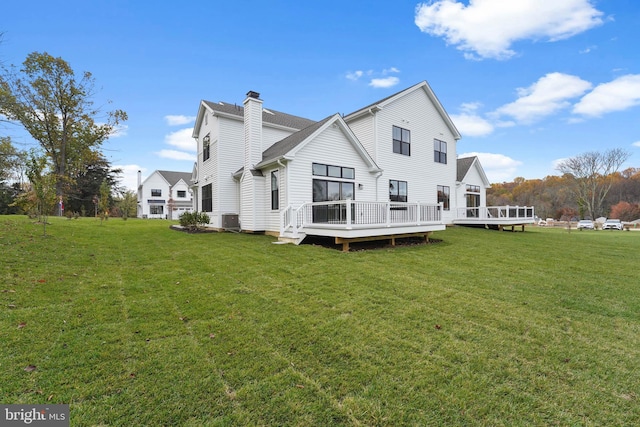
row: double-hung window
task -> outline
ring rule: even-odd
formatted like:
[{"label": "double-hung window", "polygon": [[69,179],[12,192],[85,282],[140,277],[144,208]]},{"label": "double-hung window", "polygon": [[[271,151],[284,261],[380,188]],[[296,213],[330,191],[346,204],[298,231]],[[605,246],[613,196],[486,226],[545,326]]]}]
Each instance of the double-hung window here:
[{"label": "double-hung window", "polygon": [[411,139],[410,130],[409,130],[395,126],[393,126],[393,152],[396,153],[408,156],[410,156],[410,149]]},{"label": "double-hung window", "polygon": [[210,157],[210,136],[208,133],[203,139],[203,149],[202,154],[203,158],[203,162],[209,159]]},{"label": "double-hung window", "polygon": [[202,212],[212,212],[213,203],[212,190],[212,184],[209,184],[202,187]]},{"label": "double-hung window", "polygon": [[151,189],[151,196],[154,197],[161,197],[162,195],[162,190],[160,189]]},{"label": "double-hung window", "polygon": [[447,164],[447,143],[438,139],[434,139],[434,162],[439,163]]}]

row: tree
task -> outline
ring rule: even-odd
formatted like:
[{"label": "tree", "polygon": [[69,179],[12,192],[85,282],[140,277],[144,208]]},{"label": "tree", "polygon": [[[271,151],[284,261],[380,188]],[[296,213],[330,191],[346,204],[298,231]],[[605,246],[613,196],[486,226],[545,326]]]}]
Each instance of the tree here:
[{"label": "tree", "polygon": [[632,204],[624,201],[622,201],[613,206],[612,205],[610,216],[612,218],[620,219],[622,221],[629,222],[634,221],[640,218],[640,205],[636,203]]},{"label": "tree", "polygon": [[108,219],[110,202],[111,187],[107,181],[103,181],[100,187],[99,210],[100,208],[101,224],[103,219],[104,220]]},{"label": "tree", "polygon": [[137,196],[135,192],[130,190],[123,192],[122,197],[118,202],[118,205],[122,216],[125,220],[130,217],[135,217],[137,214]]},{"label": "tree", "polygon": [[564,160],[557,166],[557,170],[568,176],[572,182],[572,187],[579,206],[584,206],[585,211],[590,215],[592,220],[603,215],[603,203],[612,185],[614,175],[625,161],[630,157],[631,153],[625,150],[616,148],[601,152],[589,152]]},{"label": "tree", "polygon": [[47,162],[45,156],[38,156],[35,152],[31,152],[27,164],[27,176],[31,185],[31,192],[30,190],[31,200],[35,203],[35,207],[39,220],[43,225],[43,233],[46,237],[46,232],[47,216],[53,213],[58,199],[55,192],[56,182],[55,180],[56,176],[46,170],[47,166]]},{"label": "tree", "polygon": [[119,110],[106,113],[106,117],[99,117],[100,110],[94,107],[92,99],[94,95],[94,80],[90,72],[85,72],[78,78],[68,63],[61,58],[56,58],[46,53],[35,52],[28,55],[19,71],[13,66],[7,68],[3,66],[0,78],[0,113],[10,120],[19,122],[41,146],[50,161],[52,171],[55,176],[57,196],[61,197],[71,180],[72,175],[83,168],[87,158],[98,150],[101,145],[114,131],[119,123],[127,119],[126,112]]},{"label": "tree", "polygon": [[100,153],[96,153],[87,159],[84,169],[72,175],[71,177],[73,181],[68,190],[66,200],[66,210],[73,212],[91,212],[94,210],[93,201],[93,196],[99,194],[102,182],[106,181],[111,188],[117,189],[118,179],[118,175],[123,172],[119,169],[113,169],[105,158]]}]

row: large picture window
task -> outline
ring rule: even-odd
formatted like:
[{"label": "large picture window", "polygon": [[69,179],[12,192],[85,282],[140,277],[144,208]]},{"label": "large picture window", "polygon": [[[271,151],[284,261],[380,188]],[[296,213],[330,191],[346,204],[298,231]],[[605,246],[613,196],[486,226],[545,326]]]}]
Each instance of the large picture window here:
[{"label": "large picture window", "polygon": [[209,184],[202,187],[202,212],[211,212],[213,211],[212,206],[213,199],[212,198],[212,184]]},{"label": "large picture window", "polygon": [[271,171],[271,210],[279,210],[279,188],[278,171]]},{"label": "large picture window", "polygon": [[406,181],[389,180],[389,200],[393,202],[408,202],[408,186]]},{"label": "large picture window", "polygon": [[[349,199],[354,200],[355,190],[355,183],[351,182],[342,182],[313,179],[313,202],[322,202],[346,200]],[[346,221],[347,213],[345,204],[339,203],[334,204],[325,204],[313,206],[313,222],[322,223],[342,223]],[[352,205],[351,214],[354,219],[354,210],[355,206]]]},{"label": "large picture window", "polygon": [[447,143],[443,141],[437,140],[439,139],[434,139],[434,162],[439,163],[447,164]]},{"label": "large picture window", "polygon": [[150,205],[150,214],[153,215],[162,215],[164,214],[163,210],[164,206],[162,205]]},{"label": "large picture window", "polygon": [[438,185],[437,188],[437,193],[438,203],[442,203],[443,205],[443,210],[449,210],[450,208],[450,187],[448,186],[444,186]]},{"label": "large picture window", "polygon": [[393,126],[393,152],[404,155],[410,156],[410,146],[411,140],[410,131],[406,129],[395,126]]}]

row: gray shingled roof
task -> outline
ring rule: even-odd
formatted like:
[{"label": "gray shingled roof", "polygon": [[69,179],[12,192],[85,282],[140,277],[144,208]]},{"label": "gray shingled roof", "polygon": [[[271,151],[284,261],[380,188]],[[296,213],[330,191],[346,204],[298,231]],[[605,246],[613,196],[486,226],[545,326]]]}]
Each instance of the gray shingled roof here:
[{"label": "gray shingled roof", "polygon": [[162,175],[166,179],[170,186],[173,186],[182,179],[188,186],[191,183],[192,173],[172,171],[166,171],[158,170],[158,173]]},{"label": "gray shingled roof", "polygon": [[459,158],[457,160],[457,181],[461,183],[464,179],[470,168],[477,157],[476,155],[471,157]]},{"label": "gray shingled roof", "polygon": [[[302,129],[316,122],[315,121],[308,119],[280,112],[270,109],[263,109],[262,118],[263,122],[274,124],[296,129]],[[244,107],[239,105],[220,102],[216,103],[208,101],[203,101],[211,110],[237,116],[240,118],[244,118]]]},{"label": "gray shingled roof", "polygon": [[277,142],[263,152],[261,164],[265,163],[271,160],[274,160],[283,156],[289,152],[302,142],[333,117],[336,115],[334,114],[301,130],[292,134]]}]

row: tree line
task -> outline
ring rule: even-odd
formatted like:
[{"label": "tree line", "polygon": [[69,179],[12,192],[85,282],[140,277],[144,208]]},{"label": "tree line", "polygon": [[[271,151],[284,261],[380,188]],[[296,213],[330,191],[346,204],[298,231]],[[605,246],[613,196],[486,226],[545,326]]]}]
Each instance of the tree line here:
[{"label": "tree line", "polygon": [[[487,191],[487,205],[509,205],[534,206],[536,214],[541,218],[553,218],[557,220],[586,219],[596,219],[600,217],[617,218],[623,221],[633,221],[640,218],[640,168],[633,167],[618,171],[616,167],[623,163],[630,156],[627,152],[617,149],[612,153],[618,157],[618,163],[614,162],[608,170],[607,165],[601,164],[601,170],[591,166],[590,173],[585,172],[585,164],[594,166],[607,154],[611,155],[613,150],[602,153],[586,153],[575,157],[559,165],[558,170],[563,174],[548,176],[542,179],[525,179],[521,177],[515,178],[513,182],[505,182],[492,185]],[[583,162],[582,166],[578,167],[575,164]]]}]

